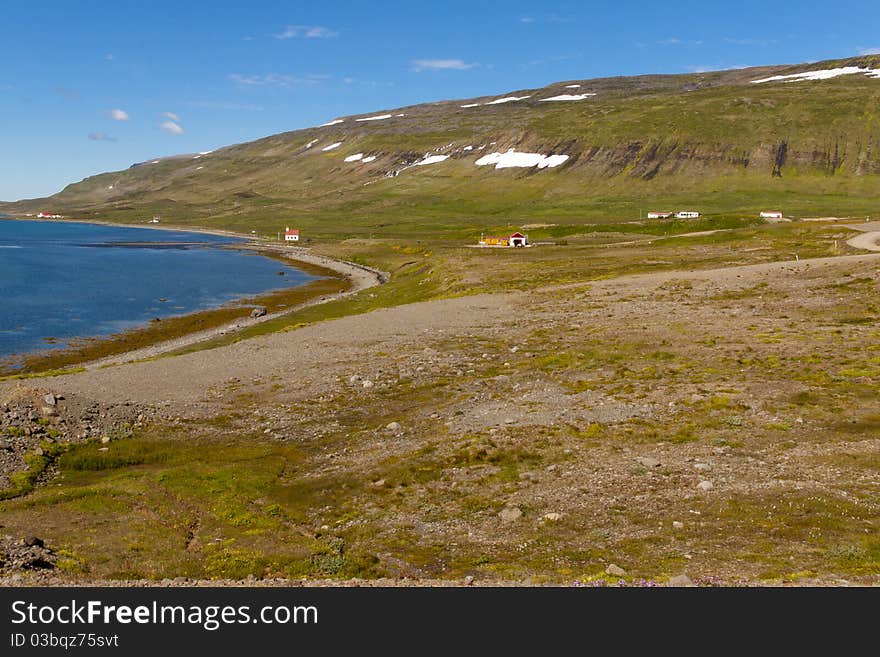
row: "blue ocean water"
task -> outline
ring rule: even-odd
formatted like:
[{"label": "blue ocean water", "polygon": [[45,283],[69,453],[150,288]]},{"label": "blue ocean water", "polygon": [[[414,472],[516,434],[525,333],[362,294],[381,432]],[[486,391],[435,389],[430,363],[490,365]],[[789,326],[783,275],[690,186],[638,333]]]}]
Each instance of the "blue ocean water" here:
[{"label": "blue ocean water", "polygon": [[[0,220],[0,360],[8,356],[61,345],[73,338],[107,335],[146,324],[149,320],[212,308],[241,297],[302,284],[315,277],[274,260],[228,247],[240,242],[234,238],[194,233],[86,224]],[[49,345],[46,338],[58,340]]]}]

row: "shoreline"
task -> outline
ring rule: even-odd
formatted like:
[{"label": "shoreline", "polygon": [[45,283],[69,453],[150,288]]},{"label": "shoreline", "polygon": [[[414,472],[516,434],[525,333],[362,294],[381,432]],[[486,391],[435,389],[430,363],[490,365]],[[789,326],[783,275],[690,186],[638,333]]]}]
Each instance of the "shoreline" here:
[{"label": "shoreline", "polygon": [[[73,223],[167,231],[171,232],[204,234],[241,239],[243,243],[229,247],[253,252],[267,258],[280,258],[294,266],[299,264],[336,273],[335,277],[325,277],[285,290],[275,290],[250,297],[260,299],[297,291],[309,292],[308,287],[317,281],[338,278],[349,285],[333,295],[323,290],[311,292],[305,300],[283,309],[257,317],[240,317],[202,330],[186,332],[182,335],[168,339],[148,340],[144,346],[97,358],[72,361],[64,364],[59,370],[95,369],[158,356],[248,328],[285,316],[311,306],[347,297],[368,288],[383,284],[388,281],[388,274],[372,268],[314,253],[307,247],[292,246],[274,241],[270,242],[232,231],[217,229],[187,228],[179,226],[143,225],[72,219],[47,220],[47,223]],[[21,363],[26,363],[29,358],[36,362],[45,361],[76,353],[77,347],[70,346],[57,350],[27,352],[19,354]],[[109,345],[149,329],[149,324],[117,334],[84,338],[85,345]],[[196,320],[213,312],[232,308],[248,297],[243,297],[229,301],[216,309],[196,311],[168,318]],[[0,378],[35,377],[56,371],[60,368],[36,366],[35,370],[25,365],[20,372],[12,372]],[[6,217],[12,221],[41,221],[34,218],[22,217]]]},{"label": "shoreline", "polygon": [[163,230],[171,232],[193,233],[235,238],[247,241],[259,241],[252,235],[244,234],[229,230],[198,227],[188,227],[176,224],[154,224],[150,223],[140,224],[113,222],[94,219],[41,219],[19,215],[8,215],[0,217],[0,221],[31,221],[40,223],[57,224],[73,223],[78,224],[87,224],[112,227],[134,228],[150,230]]},{"label": "shoreline", "polygon": [[[273,320],[312,306],[344,298],[361,291],[387,282],[387,274],[368,267],[307,252],[298,252],[292,255],[286,252],[304,247],[287,247],[279,245],[274,250],[285,259],[332,270],[350,283],[349,287],[333,295],[315,295],[303,302],[277,312],[269,313],[260,317],[245,317],[197,332],[187,334],[180,337],[154,343],[139,349],[131,350],[101,359],[80,363],[78,367],[88,370],[97,369],[155,357],[204,342]],[[261,251],[266,245],[254,245],[250,250]]]}]

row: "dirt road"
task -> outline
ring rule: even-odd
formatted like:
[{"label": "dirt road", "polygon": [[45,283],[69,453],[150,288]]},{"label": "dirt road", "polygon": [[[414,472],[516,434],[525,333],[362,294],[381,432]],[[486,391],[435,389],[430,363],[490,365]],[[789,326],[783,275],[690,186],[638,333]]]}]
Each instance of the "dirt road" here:
[{"label": "dirt road", "polygon": [[[222,397],[221,389],[232,382],[245,382],[250,387],[261,387],[274,378],[300,382],[303,395],[327,388],[334,378],[358,371],[382,369],[382,359],[369,356],[377,352],[392,354],[418,349],[429,341],[465,339],[475,335],[513,335],[519,326],[533,323],[522,316],[523,306],[530,307],[556,288],[534,290],[524,297],[520,294],[488,294],[416,303],[333,320],[287,332],[271,334],[214,349],[174,357],[97,369],[49,380],[35,379],[32,385],[85,396],[106,404],[130,403],[156,405],[185,412],[209,412],[213,402]],[[786,275],[791,276],[880,259],[872,255],[779,262],[702,271],[678,271],[633,275],[589,283],[590,298],[647,292],[671,281],[698,281],[723,288],[740,288]],[[147,357],[180,345],[177,341],[126,355],[119,360],[131,361]],[[552,324],[567,315],[569,303],[543,314],[541,321]],[[370,277],[360,276],[361,284],[369,283]],[[587,284],[574,284],[565,287],[578,288]],[[192,336],[193,343],[205,336]]]}]

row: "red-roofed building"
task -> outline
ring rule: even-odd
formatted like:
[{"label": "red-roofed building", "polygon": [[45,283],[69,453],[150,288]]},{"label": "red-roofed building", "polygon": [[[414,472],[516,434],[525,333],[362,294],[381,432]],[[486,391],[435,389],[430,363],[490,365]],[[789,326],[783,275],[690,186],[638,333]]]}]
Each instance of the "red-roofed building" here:
[{"label": "red-roofed building", "polygon": [[300,231],[297,229],[290,229],[288,226],[285,231],[285,241],[292,242],[298,242],[300,237]]},{"label": "red-roofed building", "polygon": [[503,247],[523,247],[528,246],[528,236],[518,232],[515,233],[507,237],[491,237],[481,236],[479,243],[480,246]]}]

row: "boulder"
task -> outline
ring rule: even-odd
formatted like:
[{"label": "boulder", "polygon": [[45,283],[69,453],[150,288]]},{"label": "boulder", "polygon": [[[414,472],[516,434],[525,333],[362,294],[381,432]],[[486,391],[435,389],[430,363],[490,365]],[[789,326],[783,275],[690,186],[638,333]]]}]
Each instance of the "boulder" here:
[{"label": "boulder", "polygon": [[520,508],[515,506],[508,506],[503,509],[499,514],[501,521],[507,523],[514,522],[520,518],[521,518],[523,514]]}]

